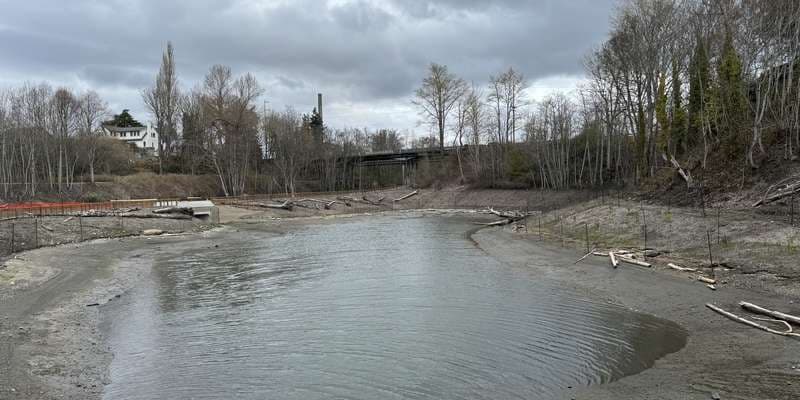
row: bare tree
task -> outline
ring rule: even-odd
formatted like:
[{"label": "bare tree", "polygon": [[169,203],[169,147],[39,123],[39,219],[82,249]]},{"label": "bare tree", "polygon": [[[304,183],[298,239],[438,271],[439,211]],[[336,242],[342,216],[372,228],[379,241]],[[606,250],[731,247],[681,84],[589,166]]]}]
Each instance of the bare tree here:
[{"label": "bare tree", "polygon": [[229,66],[215,65],[211,69],[205,79],[203,89],[203,105],[209,126],[208,127],[209,137],[207,150],[219,178],[221,186],[225,195],[238,195],[244,193],[247,182],[261,153],[258,138],[258,128],[259,120],[256,110],[255,101],[263,92],[255,78],[250,73],[234,79]]},{"label": "bare tree", "polygon": [[423,81],[422,86],[415,91],[416,99],[412,102],[419,107],[424,121],[437,129],[440,149],[444,153],[444,138],[448,116],[466,91],[466,83],[460,78],[449,72],[446,66],[433,63],[429,67],[429,74]]},{"label": "bare tree", "polygon": [[78,100],[78,111],[79,115],[78,132],[82,140],[82,147],[89,170],[91,183],[95,183],[95,165],[98,142],[98,137],[101,136],[100,125],[104,119],[108,116],[108,106],[106,102],[101,99],[97,92],[90,90],[83,94]]}]

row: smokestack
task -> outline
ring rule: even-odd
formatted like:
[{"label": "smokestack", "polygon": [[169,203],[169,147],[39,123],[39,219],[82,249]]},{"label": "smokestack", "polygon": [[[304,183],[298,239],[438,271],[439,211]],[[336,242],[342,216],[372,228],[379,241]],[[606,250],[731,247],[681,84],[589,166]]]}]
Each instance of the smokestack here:
[{"label": "smokestack", "polygon": [[318,93],[318,104],[317,111],[321,122],[324,122],[323,117],[323,113],[322,94],[320,93]]}]

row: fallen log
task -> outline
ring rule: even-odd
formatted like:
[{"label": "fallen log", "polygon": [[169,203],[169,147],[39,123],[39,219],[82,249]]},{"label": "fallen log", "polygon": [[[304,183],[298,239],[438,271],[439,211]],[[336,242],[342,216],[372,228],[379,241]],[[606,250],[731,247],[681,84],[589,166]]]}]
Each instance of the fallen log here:
[{"label": "fallen log", "polygon": [[[765,192],[764,197],[755,203],[754,203],[752,207],[758,207],[764,204],[770,203],[792,195],[800,193],[800,179],[796,178],[788,178],[795,181],[791,183],[785,183],[787,180],[782,181],[778,184],[772,186]],[[770,194],[776,186],[779,186],[783,184],[783,188],[779,189],[777,193],[770,195]]]},{"label": "fallen log", "polygon": [[687,184],[687,187],[690,188],[693,186],[693,179],[690,172],[685,171],[676,159],[672,155],[670,161],[677,171]]},{"label": "fallen log", "polygon": [[362,200],[367,203],[376,206],[382,206],[381,201],[384,199],[382,198],[381,198],[376,201],[374,201],[370,199],[366,196],[362,196]]},{"label": "fallen log", "polygon": [[708,303],[705,305],[712,310],[730,319],[761,330],[771,333],[783,336],[787,336],[796,337],[800,338],[800,334],[794,333],[791,330],[787,331],[778,331],[757,323],[741,317],[729,312],[722,309],[712,304]]},{"label": "fallen log", "polygon": [[711,285],[712,285],[716,284],[716,280],[702,276],[698,276],[697,280]]},{"label": "fallen log", "polygon": [[754,304],[742,301],[739,304],[742,308],[752,312],[770,316],[777,319],[786,321],[791,322],[795,324],[800,325],[800,317],[780,312],[767,309]]},{"label": "fallen log", "polygon": [[694,268],[691,268],[681,267],[673,263],[669,263],[666,265],[672,269],[683,272],[694,272],[698,271]]},{"label": "fallen log", "polygon": [[509,219],[503,219],[505,220],[501,220],[489,223],[476,223],[477,225],[486,226],[500,226],[510,224],[512,221]]},{"label": "fallen log", "polygon": [[498,211],[488,206],[489,213],[496,215],[503,218],[511,219],[515,221],[521,220],[527,216],[527,214],[521,212],[515,211]]},{"label": "fallen log", "polygon": [[594,256],[605,257],[609,257],[609,253],[601,252],[596,252],[596,251],[592,253]]},{"label": "fallen log", "polygon": [[613,251],[609,251],[609,253],[608,254],[614,268],[617,268],[618,266],[618,262],[616,257]]},{"label": "fallen log", "polygon": [[627,257],[620,256],[619,259],[620,261],[635,265],[636,265],[649,268],[652,267],[652,264],[642,261],[637,260]]},{"label": "fallen log", "polygon": [[252,205],[263,208],[277,209],[281,209],[285,210],[290,211],[293,209],[294,203],[290,201],[287,200],[280,204],[257,203],[252,203]]},{"label": "fallen log", "polygon": [[416,190],[399,198],[392,201],[397,202],[404,200],[413,196],[417,195],[419,192],[420,191]]}]

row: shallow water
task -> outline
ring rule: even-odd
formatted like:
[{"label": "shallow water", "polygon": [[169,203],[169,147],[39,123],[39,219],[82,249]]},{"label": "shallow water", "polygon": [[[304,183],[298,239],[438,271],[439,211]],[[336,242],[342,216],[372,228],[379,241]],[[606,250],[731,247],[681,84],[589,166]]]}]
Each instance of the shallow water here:
[{"label": "shallow water", "polygon": [[567,290],[527,269],[508,266],[486,255],[464,236],[471,225],[457,218],[370,217],[298,227],[285,236],[248,230],[227,234],[214,246],[157,256],[151,276],[120,301],[103,309],[114,359],[111,366],[111,383],[105,388],[105,399],[191,398],[350,399],[539,399],[552,397],[567,387],[608,382],[650,367],[656,359],[685,345],[685,332],[677,325]]}]

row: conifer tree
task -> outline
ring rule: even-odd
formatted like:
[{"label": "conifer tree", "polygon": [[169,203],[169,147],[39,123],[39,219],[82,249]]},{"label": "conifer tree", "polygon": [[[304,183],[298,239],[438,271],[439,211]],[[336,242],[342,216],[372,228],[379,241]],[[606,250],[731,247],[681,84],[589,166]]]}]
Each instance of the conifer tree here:
[{"label": "conifer tree", "polygon": [[690,82],[688,112],[689,110],[689,120],[688,133],[684,145],[687,150],[699,142],[699,138],[703,137],[703,118],[706,118],[706,103],[708,98],[710,85],[709,62],[705,47],[704,41],[698,38],[690,64],[689,72]]},{"label": "conifer tree", "polygon": [[717,125],[719,130],[718,134],[724,138],[728,144],[738,148],[747,142],[744,130],[749,109],[745,95],[742,73],[742,63],[734,47],[732,36],[728,30],[725,36],[725,40],[717,72],[718,80],[716,96],[718,104]]},{"label": "conifer tree", "polygon": [[666,93],[666,73],[661,73],[659,79],[655,106],[656,118],[659,129],[657,143],[658,149],[663,156],[669,153],[669,149],[671,130],[670,122],[667,113],[667,107],[668,97]]},{"label": "conifer tree", "polygon": [[673,143],[673,151],[677,152],[681,149],[685,150],[686,132],[686,117],[682,102],[682,83],[680,75],[680,66],[677,60],[673,60],[672,67],[672,123],[670,135]]}]

